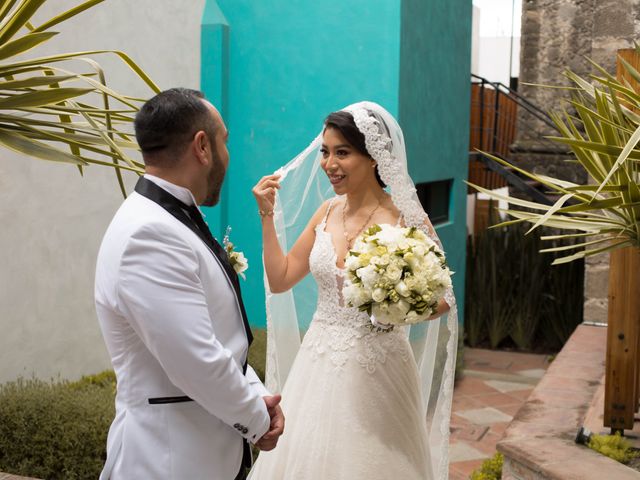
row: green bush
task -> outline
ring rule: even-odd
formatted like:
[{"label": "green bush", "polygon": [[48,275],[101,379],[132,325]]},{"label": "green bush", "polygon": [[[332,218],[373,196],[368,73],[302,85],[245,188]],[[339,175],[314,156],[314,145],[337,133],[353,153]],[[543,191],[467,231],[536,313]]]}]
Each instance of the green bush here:
[{"label": "green bush", "polygon": [[496,453],[492,458],[485,460],[479,469],[474,471],[470,476],[470,480],[500,480],[502,477],[502,470],[504,459],[503,455],[500,453]]},{"label": "green bush", "polygon": [[35,379],[20,379],[0,386],[0,471],[50,480],[64,479],[68,480],[98,478],[106,457],[106,439],[109,427],[114,415],[114,386],[112,373],[106,372],[95,376],[85,377],[78,382],[56,381],[46,382]]},{"label": "green bush", "polygon": [[265,376],[266,350],[266,329],[252,329],[254,340],[249,350],[248,357],[248,362],[254,369],[260,379],[264,382]]},{"label": "green bush", "polygon": [[562,347],[577,325],[582,322],[584,263],[580,261],[551,267],[552,261],[560,254],[538,253],[542,248],[560,246],[560,242],[548,241],[543,245],[541,236],[551,232],[539,229],[525,236],[530,225],[516,224],[502,227],[491,228],[481,233],[468,245],[465,298],[465,333],[468,344],[473,347],[486,346],[497,348],[513,345],[522,350],[558,351]]},{"label": "green bush", "polygon": [[[77,381],[55,381],[47,382],[36,379],[22,379],[0,385],[0,471],[50,480],[64,479],[68,480],[98,478],[106,457],[106,440],[109,426],[114,416],[114,398],[116,390],[116,378],[112,369],[97,374],[84,376]],[[266,330],[254,329],[254,341],[249,352],[249,361],[260,378],[264,380],[266,349]]]},{"label": "green bush", "polygon": [[627,463],[640,455],[633,448],[629,441],[618,433],[614,435],[592,435],[588,445],[592,449],[610,458],[622,463]]}]

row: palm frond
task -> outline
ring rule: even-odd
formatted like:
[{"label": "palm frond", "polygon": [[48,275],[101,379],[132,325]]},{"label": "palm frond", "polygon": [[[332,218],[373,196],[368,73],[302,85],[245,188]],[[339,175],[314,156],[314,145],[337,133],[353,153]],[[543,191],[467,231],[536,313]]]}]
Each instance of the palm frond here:
[{"label": "palm frond", "polygon": [[[559,135],[547,138],[569,147],[575,156],[575,161],[587,174],[589,181],[583,185],[529,172],[515,166],[500,158],[488,155],[496,161],[547,187],[550,191],[562,196],[552,205],[546,205],[501,194],[469,184],[492,199],[507,201],[510,206],[504,210],[511,218],[496,227],[526,222],[532,225],[529,231],[544,226],[559,229],[561,233],[542,237],[543,241],[571,240],[570,245],[543,249],[540,251],[558,254],[578,249],[577,253],[556,257],[553,264],[560,264],[625,247],[640,247],[640,95],[640,91],[630,82],[616,79],[593,61],[592,63],[600,74],[591,76],[589,81],[569,70],[564,73],[572,84],[567,90],[572,96],[568,102],[575,110],[575,115],[569,115],[566,111],[549,113],[558,128]],[[622,58],[620,62],[635,82],[640,82],[640,73]],[[584,238],[583,243],[574,243],[576,238]]]},{"label": "palm frond", "polygon": [[[45,0],[6,0],[0,4],[0,145],[30,157],[76,165],[82,173],[86,165],[112,166],[123,195],[126,195],[122,171],[129,171],[141,174],[144,167],[132,157],[138,146],[133,140],[132,121],[143,100],[114,90],[107,85],[106,74],[95,58],[107,55],[114,56],[132,71],[136,79],[147,86],[151,95],[160,90],[147,74],[124,52],[112,50],[99,50],[38,55],[34,52],[57,34],[52,28],[99,4],[105,0],[87,0],[34,26],[31,22]],[[32,57],[17,59],[13,58],[27,53]]]}]

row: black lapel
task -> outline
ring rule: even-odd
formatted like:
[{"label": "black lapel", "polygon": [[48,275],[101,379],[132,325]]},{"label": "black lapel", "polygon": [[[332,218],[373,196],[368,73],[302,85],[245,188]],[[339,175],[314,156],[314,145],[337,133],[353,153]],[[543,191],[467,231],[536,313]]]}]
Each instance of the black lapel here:
[{"label": "black lapel", "polygon": [[158,204],[191,230],[204,242],[212,253],[219,261],[230,280],[239,305],[246,335],[249,345],[253,342],[253,336],[249,324],[241,293],[238,277],[229,262],[226,254],[219,244],[217,246],[210,243],[215,241],[212,236],[210,241],[188,214],[189,206],[185,204],[165,190],[146,178],[140,177],[135,187],[136,192],[145,197]]}]

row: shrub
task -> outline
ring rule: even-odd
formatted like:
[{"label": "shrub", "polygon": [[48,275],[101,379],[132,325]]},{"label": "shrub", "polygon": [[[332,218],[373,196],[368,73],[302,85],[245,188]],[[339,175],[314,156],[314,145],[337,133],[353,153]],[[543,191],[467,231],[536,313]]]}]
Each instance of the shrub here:
[{"label": "shrub", "polygon": [[266,350],[266,329],[252,329],[254,340],[249,350],[248,357],[248,362],[254,369],[260,379],[264,382],[265,376]]},{"label": "shrub", "polygon": [[[537,349],[548,351],[560,350],[582,318],[584,265],[582,261],[556,266],[550,265],[559,253],[538,253],[543,247],[541,236],[550,232],[539,229],[525,236],[529,226],[521,224],[490,228],[480,233],[468,246],[465,298],[465,330],[467,343],[473,347],[487,345],[492,349],[510,343],[523,350]],[[544,246],[561,246],[559,241],[548,241]]]},{"label": "shrub", "polygon": [[504,459],[503,455],[500,453],[496,453],[492,458],[485,460],[479,469],[474,471],[470,476],[470,480],[500,480],[502,477],[502,470]]},{"label": "shrub", "polygon": [[88,386],[111,387],[115,394],[116,384],[116,378],[114,370],[106,370],[102,372],[97,374],[82,376],[78,381],[69,383],[70,388],[76,388],[80,389],[85,388]]},{"label": "shrub", "polygon": [[[53,381],[47,382],[36,379],[20,379],[0,386],[0,471],[50,480],[64,479],[69,480],[98,478],[106,458],[106,441],[108,430],[114,416],[114,398],[116,390],[116,378],[112,369],[97,374],[84,376],[76,381]],[[266,330],[254,329],[254,340],[249,353],[249,361],[260,378],[264,380],[266,349]]]},{"label": "shrub", "polygon": [[106,455],[106,439],[109,427],[114,415],[114,390],[110,379],[113,375],[107,372],[95,376],[85,377],[78,382],[56,381],[46,382],[35,379],[20,379],[0,386],[0,471],[52,480],[63,479],[67,480],[97,478],[102,468]]},{"label": "shrub", "polygon": [[612,459],[622,463],[627,463],[635,458],[637,458],[639,454],[633,448],[629,441],[616,432],[616,435],[599,435],[595,434],[591,436],[588,447]]}]

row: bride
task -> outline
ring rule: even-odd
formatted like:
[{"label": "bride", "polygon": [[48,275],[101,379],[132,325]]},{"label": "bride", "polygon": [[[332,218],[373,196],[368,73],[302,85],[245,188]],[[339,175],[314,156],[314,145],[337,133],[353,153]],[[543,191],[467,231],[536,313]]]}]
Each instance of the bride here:
[{"label": "bride", "polygon": [[[446,479],[448,475],[448,440],[457,333],[457,319],[454,296],[450,290],[430,321],[386,331],[372,328],[368,315],[344,304],[341,297],[345,258],[357,237],[373,223],[420,227],[438,242],[436,234],[418,200],[414,184],[408,175],[404,139],[399,125],[387,111],[375,103],[361,102],[329,115],[320,134],[303,152],[274,174],[262,178],[253,190],[261,216],[267,292],[267,388],[283,393],[282,407],[288,424],[276,450],[261,453],[249,476],[250,480],[386,480],[394,478],[405,480]],[[309,327],[301,343],[299,333]],[[305,278],[310,271],[314,281]]]}]

